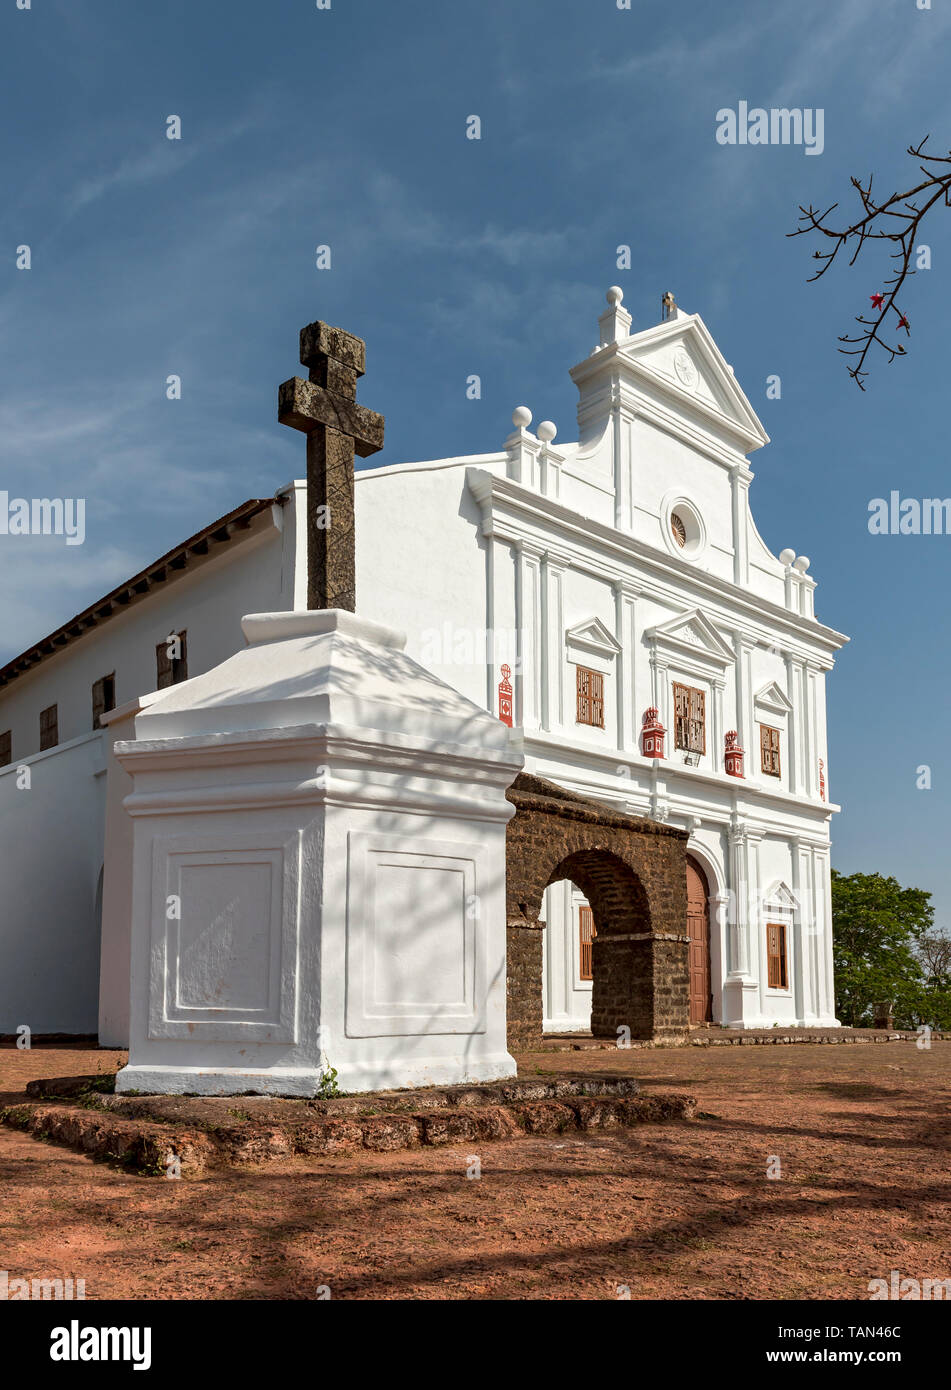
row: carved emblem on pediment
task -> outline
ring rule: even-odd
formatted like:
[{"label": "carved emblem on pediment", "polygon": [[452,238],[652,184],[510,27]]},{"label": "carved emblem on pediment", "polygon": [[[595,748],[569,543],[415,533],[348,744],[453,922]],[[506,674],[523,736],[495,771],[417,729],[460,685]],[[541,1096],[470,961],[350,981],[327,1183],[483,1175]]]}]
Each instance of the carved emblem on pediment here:
[{"label": "carved emblem on pediment", "polygon": [[699,381],[699,375],[696,366],[687,351],[681,346],[675,352],[673,362],[675,372],[682,384],[689,389],[694,389]]}]

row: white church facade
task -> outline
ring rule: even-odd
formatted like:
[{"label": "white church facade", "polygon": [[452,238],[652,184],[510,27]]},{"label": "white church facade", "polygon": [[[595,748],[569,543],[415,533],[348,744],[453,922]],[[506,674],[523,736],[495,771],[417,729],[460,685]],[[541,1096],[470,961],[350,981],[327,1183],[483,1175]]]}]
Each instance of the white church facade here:
[{"label": "white church facade", "polygon": [[[773,556],[759,536],[750,511],[750,454],[769,442],[763,427],[700,317],[674,308],[663,322],[634,334],[619,290],[611,290],[595,347],[570,372],[579,393],[577,443],[561,444],[554,426],[517,409],[512,432],[497,453],[357,470],[355,483],[357,612],[365,619],[406,633],[406,655],[505,725],[527,771],[599,802],[687,830],[691,1023],[738,1027],[835,1027],[830,914],[830,789],[824,680],[846,638],[816,620],[809,560],[790,549]],[[0,670],[0,850],[4,863],[0,1032],[97,1033],[105,1045],[124,1045],[129,1031],[131,852],[103,875],[108,848],[132,844],[127,804],[133,782],[112,751],[162,692],[208,673],[244,648],[243,617],[306,608],[306,486],[296,481],[219,519]],[[584,1030],[590,1022],[592,914],[580,890],[567,880],[548,888],[544,911],[544,1023],[550,1031]]]}]

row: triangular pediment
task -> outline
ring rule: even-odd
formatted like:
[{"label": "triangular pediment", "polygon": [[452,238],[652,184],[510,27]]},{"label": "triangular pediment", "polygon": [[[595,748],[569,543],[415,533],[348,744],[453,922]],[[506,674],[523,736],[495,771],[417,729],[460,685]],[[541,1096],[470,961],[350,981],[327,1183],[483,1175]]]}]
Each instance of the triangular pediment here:
[{"label": "triangular pediment", "polygon": [[734,651],[721,637],[711,622],[698,608],[648,630],[645,635],[650,642],[660,648],[671,648],[723,667],[734,660]]},{"label": "triangular pediment", "polygon": [[745,454],[769,443],[768,434],[700,316],[679,311],[671,319],[605,346],[603,363],[599,351],[571,372],[579,387],[608,366],[608,356],[626,366],[632,386],[645,388],[649,397],[661,399],[668,410],[698,415],[710,426],[730,434]]},{"label": "triangular pediment", "polygon": [[777,714],[788,714],[792,709],[792,705],[782,689],[777,682],[772,681],[754,694],[754,704]]},{"label": "triangular pediment", "polygon": [[621,647],[609,630],[597,617],[591,617],[566,631],[565,638],[567,647],[575,647],[601,655],[611,659],[620,652]]},{"label": "triangular pediment", "polygon": [[799,901],[796,896],[786,883],[782,881],[776,881],[763,896],[763,907],[793,912],[799,908]]}]

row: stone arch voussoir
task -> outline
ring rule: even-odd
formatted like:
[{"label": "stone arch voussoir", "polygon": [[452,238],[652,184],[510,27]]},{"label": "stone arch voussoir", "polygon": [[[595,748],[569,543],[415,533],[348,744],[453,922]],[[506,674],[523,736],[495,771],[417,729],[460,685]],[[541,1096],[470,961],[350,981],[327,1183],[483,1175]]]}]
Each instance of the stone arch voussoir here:
[{"label": "stone arch voussoir", "polygon": [[542,1037],[542,900],[547,885],[565,878],[575,882],[591,903],[595,923],[592,1031],[599,1036],[616,1037],[626,1028],[631,1038],[686,1037],[689,1006],[689,979],[686,931],[686,832],[627,814],[523,773],[508,791],[517,813],[509,823],[507,846],[507,924],[509,1049],[524,1051]]}]

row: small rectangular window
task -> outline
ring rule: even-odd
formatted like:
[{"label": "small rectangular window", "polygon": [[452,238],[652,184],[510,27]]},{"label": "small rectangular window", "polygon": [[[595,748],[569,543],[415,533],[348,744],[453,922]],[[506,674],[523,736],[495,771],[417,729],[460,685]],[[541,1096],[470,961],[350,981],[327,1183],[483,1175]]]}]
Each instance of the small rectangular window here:
[{"label": "small rectangular window", "polygon": [[577,722],[583,724],[604,728],[604,676],[600,673],[578,666],[576,679],[577,701]]},{"label": "small rectangular window", "polygon": [[96,680],[92,688],[92,697],[93,729],[97,731],[100,727],[100,716],[114,709],[116,704],[115,693],[115,672]]},{"label": "small rectangular window", "polygon": [[168,638],[156,645],[157,689],[163,689],[187,680],[187,633],[183,631],[169,634]]},{"label": "small rectangular window", "polygon": [[784,989],[788,987],[786,932],[785,924],[767,924],[768,987]]},{"label": "small rectangular window", "polygon": [[12,754],[12,731],[6,731],[0,735],[0,767],[6,766],[13,761]]},{"label": "small rectangular window", "polygon": [[592,944],[596,931],[593,919],[593,911],[591,907],[582,904],[579,908],[579,927],[580,955],[579,978],[584,981],[593,981]]},{"label": "small rectangular window", "polygon": [[673,682],[675,748],[706,755],[705,727],[705,694],[703,690],[690,687]]},{"label": "small rectangular window", "polygon": [[761,759],[761,769],[764,774],[777,777],[781,777],[780,752],[780,730],[761,724],[760,729]]},{"label": "small rectangular window", "polygon": [[40,713],[40,752],[58,745],[59,740],[58,735],[58,707],[55,703]]}]

